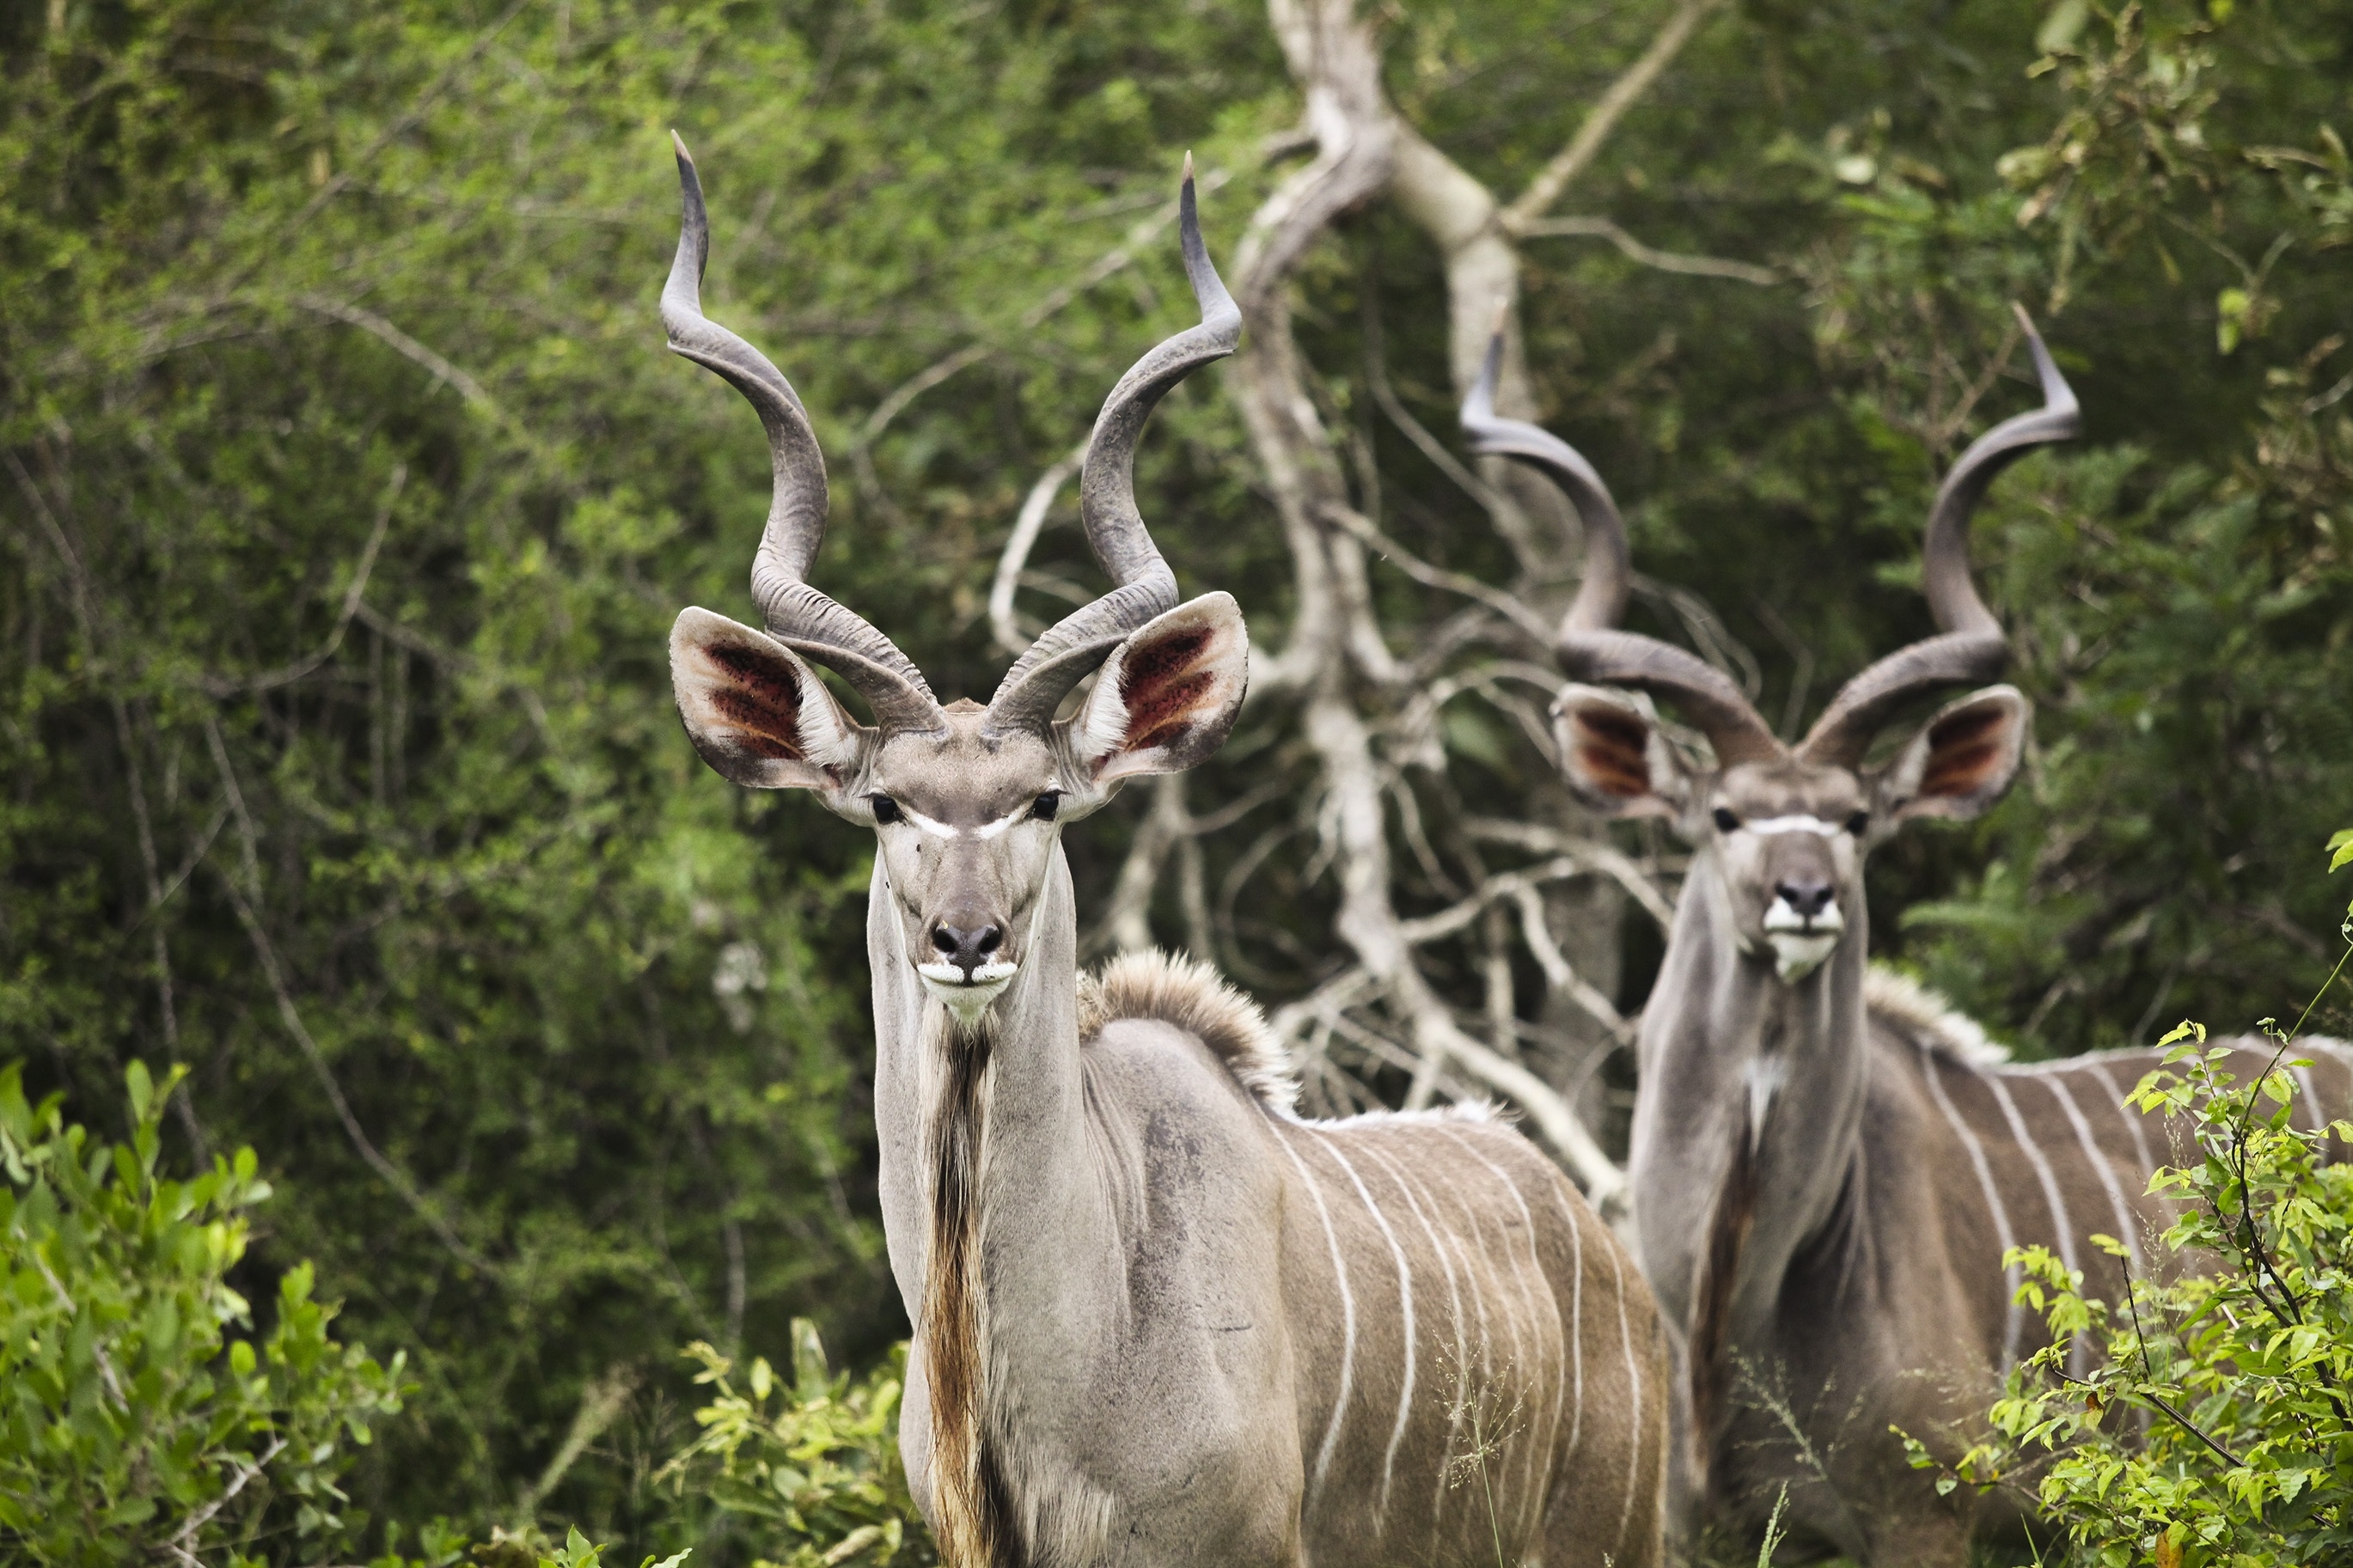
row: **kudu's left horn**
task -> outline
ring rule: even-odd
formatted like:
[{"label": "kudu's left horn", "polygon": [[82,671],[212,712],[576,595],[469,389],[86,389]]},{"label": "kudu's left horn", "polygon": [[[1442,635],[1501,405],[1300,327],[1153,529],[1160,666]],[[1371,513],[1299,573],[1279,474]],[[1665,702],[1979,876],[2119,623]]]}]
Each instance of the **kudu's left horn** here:
[{"label": "kudu's left horn", "polygon": [[988,704],[984,733],[1043,729],[1068,691],[1098,666],[1130,632],[1177,605],[1178,585],[1140,517],[1134,493],[1134,456],[1142,427],[1157,401],[1193,371],[1235,352],[1241,330],[1241,316],[1213,266],[1200,235],[1191,156],[1187,154],[1179,199],[1183,262],[1201,314],[1201,322],[1158,343],[1133,366],[1107,397],[1092,433],[1080,479],[1082,515],[1092,552],[1116,586],[1045,631],[1007,672]]},{"label": "kudu's left horn", "polygon": [[1924,546],[1924,591],[1939,635],[1904,647],[1868,667],[1843,686],[1796,750],[1801,760],[1850,767],[1861,761],[1881,728],[1906,700],[1936,687],[1991,680],[2008,661],[2007,637],[1974,586],[1970,572],[1968,532],[1970,517],[1997,474],[2034,447],[2074,437],[2082,431],[2079,404],[2022,306],[2012,305],[2032,355],[2044,399],[2043,407],[2001,422],[1973,443],[1947,473],[1931,509]]},{"label": "kudu's left horn", "polygon": [[1583,580],[1556,637],[1556,657],[1571,679],[1636,689],[1673,702],[1707,736],[1722,766],[1785,756],[1784,747],[1731,679],[1686,650],[1642,635],[1614,629],[1628,599],[1630,566],[1625,523],[1606,486],[1588,460],[1567,443],[1534,424],[1497,416],[1493,406],[1505,344],[1500,330],[1491,341],[1482,369],[1461,406],[1461,426],[1477,454],[1509,456],[1546,474],[1568,494],[1585,525],[1587,557]]},{"label": "kudu's left horn", "polygon": [[824,461],[807,416],[790,384],[767,358],[737,335],[702,316],[698,291],[708,253],[708,220],[696,167],[682,141],[672,132],[682,195],[681,234],[661,300],[662,318],[671,350],[712,371],[735,387],[757,410],[768,436],[774,477],[770,511],[751,572],[751,590],[770,634],[795,651],[835,669],[867,700],[880,726],[888,731],[937,731],[946,727],[939,706],[921,671],[881,631],[805,581],[823,536],[828,504]]}]

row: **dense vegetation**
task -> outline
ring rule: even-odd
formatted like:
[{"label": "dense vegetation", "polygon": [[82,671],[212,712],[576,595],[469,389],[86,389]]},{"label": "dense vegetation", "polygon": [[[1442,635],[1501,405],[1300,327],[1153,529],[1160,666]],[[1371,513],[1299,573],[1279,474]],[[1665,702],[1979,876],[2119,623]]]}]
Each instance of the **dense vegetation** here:
[{"label": "dense vegetation", "polygon": [[[210,1308],[222,1343],[325,1342],[324,1300],[370,1433],[319,1471],[364,1549],[425,1552],[536,1522],[716,1562],[758,1537],[737,1488],[821,1384],[816,1331],[845,1366],[876,1367],[905,1325],[882,1258],[863,1098],[865,843],[805,802],[735,793],[696,763],[670,713],[662,646],[682,604],[737,614],[768,468],[741,403],[663,350],[653,305],[676,230],[668,127],[701,157],[717,235],[705,300],[795,378],[834,461],[835,518],[818,580],[884,626],[948,694],[985,694],[1001,668],[985,596],[1026,492],[1079,438],[1119,370],[1187,309],[1163,214],[1178,156],[1195,151],[1221,262],[1298,151],[1299,95],[1259,7],[797,0],[731,4],[52,0],[0,15],[0,1061],[21,1061],[23,1145],[79,1123],[132,1159],[87,1174],[90,1203],[235,1209],[242,1255],[181,1258],[141,1289]],[[1716,8],[1608,141],[1575,194],[1596,227],[1529,241],[1522,318],[1539,410],[1609,475],[1634,526],[1650,630],[1698,635],[1795,724],[1866,659],[1927,627],[1911,582],[1934,474],[1978,429],[2020,406],[2005,302],[2032,308],[2086,405],[2088,438],[2007,479],[1977,526],[1977,558],[2039,711],[2036,752],[2011,798],[1978,829],[1901,839],[1873,862],[1874,951],[1912,964],[2031,1056],[2151,1038],[2184,1015],[2242,1028],[2334,959],[2337,913],[2309,858],[2353,792],[2353,348],[2347,344],[2350,5],[2054,0],[1749,0]],[[1482,509],[1413,439],[1453,427],[1442,277],[1423,233],[1380,203],[1340,220],[1293,285],[1298,342],[1360,510],[1428,563],[1500,584],[1515,567]],[[1390,100],[1452,159],[1499,187],[1525,184],[1659,28],[1666,5],[1471,4],[1397,11],[1381,34]],[[1191,785],[1194,816],[1221,821],[1148,905],[1154,934],[1202,947],[1277,1004],[1331,972],[1335,871],[1293,736],[1271,710]],[[1295,608],[1282,537],[1228,385],[1211,372],[1155,416],[1138,489],[1185,586],[1232,588],[1269,650]],[[1451,771],[1419,773],[1437,905],[1472,823],[1525,818],[1549,764],[1503,710],[1455,705],[1424,739]],[[1070,836],[1083,910],[1103,907],[1153,799],[1141,791]],[[1368,586],[1401,647],[1437,636],[1463,599],[1375,562]],[[1097,578],[1059,510],[1024,580],[1025,615]],[[212,1517],[287,1559],[309,1541],[274,1490]],[[1630,910],[1607,1000],[1639,1007],[1657,934]],[[888,1420],[888,1368],[840,1393],[839,1420]],[[746,1401],[736,1447],[694,1447],[712,1397]],[[280,1394],[184,1383],[173,1409]],[[857,1473],[836,1523],[882,1526]],[[1482,978],[1470,959],[1437,981],[1474,1011]]]}]

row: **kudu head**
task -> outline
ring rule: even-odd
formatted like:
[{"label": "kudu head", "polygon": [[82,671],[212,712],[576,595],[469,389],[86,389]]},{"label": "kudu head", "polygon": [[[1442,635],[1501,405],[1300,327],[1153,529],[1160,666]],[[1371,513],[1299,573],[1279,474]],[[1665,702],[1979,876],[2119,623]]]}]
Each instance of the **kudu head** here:
[{"label": "kudu head", "polygon": [[[1247,683],[1248,639],[1235,600],[1220,592],[1178,605],[1176,583],[1135,510],[1132,459],[1142,424],[1163,395],[1195,369],[1234,352],[1241,320],[1208,258],[1198,230],[1189,156],[1180,196],[1182,254],[1204,320],[1152,349],[1115,386],[1094,426],[1082,476],[1082,512],[1091,549],[1117,586],[1046,631],[1014,664],[987,704],[937,701],[923,674],[883,634],[805,581],[821,539],[828,504],[823,460],[805,410],[786,380],[758,350],[702,315],[698,290],[708,247],[707,219],[694,164],[680,142],[683,229],[661,303],[670,348],[724,378],[754,405],[767,431],[775,471],[771,510],[751,574],[765,632],[697,607],[679,615],[669,645],[676,700],[692,743],[714,770],[746,788],[808,788],[834,814],[873,829],[907,953],[926,990],[969,1025],[1002,993],[1024,963],[1062,825],[1100,808],[1126,776],[1183,771],[1214,753],[1235,721]],[[873,724],[857,722],[818,676],[810,661],[832,669],[870,705]],[[1101,676],[1074,715],[1056,719],[1064,697],[1098,668]]]},{"label": "kudu head", "polygon": [[[1461,417],[1476,452],[1511,456],[1545,472],[1568,493],[1588,531],[1586,575],[1556,636],[1556,657],[1571,679],[1553,708],[1561,764],[1575,795],[1605,816],[1664,817],[1716,869],[1739,951],[1794,984],[1835,952],[1861,904],[1864,852],[1913,817],[1972,817],[2001,795],[2017,769],[2031,709],[2010,685],[1986,686],[1943,707],[1887,760],[1866,768],[1865,755],[1899,710],[1930,690],[1994,678],[2007,660],[2006,638],[1970,580],[1968,521],[1996,474],[2027,450],[2079,433],[2077,401],[2022,310],[2019,312],[2044,395],[2043,408],[2002,422],[1969,447],[1945,479],[1930,512],[1925,544],[1925,590],[1939,634],[1887,656],[1850,679],[1800,742],[1783,743],[1725,674],[1682,648],[1615,628],[1628,597],[1630,565],[1625,525],[1604,483],[1580,453],[1535,425],[1496,417],[1492,405],[1503,345],[1497,338]],[[1713,745],[1714,766],[1699,766],[1664,739],[1647,702],[1633,692],[1673,705]]]}]

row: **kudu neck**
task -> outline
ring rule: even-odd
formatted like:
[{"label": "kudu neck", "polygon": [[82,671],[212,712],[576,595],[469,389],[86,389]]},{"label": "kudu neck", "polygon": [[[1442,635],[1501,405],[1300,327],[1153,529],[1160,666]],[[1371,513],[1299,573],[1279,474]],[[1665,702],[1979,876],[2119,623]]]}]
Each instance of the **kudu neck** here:
[{"label": "kudu neck", "polygon": [[1630,1177],[1638,1238],[1646,1268],[1671,1316],[1689,1325],[1709,1238],[1728,1201],[1741,1205],[1740,1282],[1736,1300],[1769,1300],[1788,1263],[1831,1219],[1851,1164],[1860,1156],[1865,1040],[1862,997],[1867,958],[1867,913],[1856,897],[1842,942],[1817,969],[1792,983],[1778,978],[1771,952],[1745,949],[1730,888],[1714,854],[1697,856],[1680,898],[1665,958],[1642,1019]]},{"label": "kudu neck", "polygon": [[1072,888],[1063,850],[1057,844],[1038,900],[1015,917],[1024,933],[1018,973],[975,1030],[963,1030],[925,990],[906,949],[905,928],[879,857],[870,889],[869,935],[877,1045],[875,1105],[881,1194],[892,1268],[912,1321],[923,1297],[926,1237],[934,1211],[939,1130],[944,1098],[960,1080],[955,1068],[977,1055],[987,1063],[971,1085],[976,1191],[983,1224],[990,1231],[1073,1237],[1073,1193],[1085,1170],[1084,1095],[1077,1024],[1077,932]]}]

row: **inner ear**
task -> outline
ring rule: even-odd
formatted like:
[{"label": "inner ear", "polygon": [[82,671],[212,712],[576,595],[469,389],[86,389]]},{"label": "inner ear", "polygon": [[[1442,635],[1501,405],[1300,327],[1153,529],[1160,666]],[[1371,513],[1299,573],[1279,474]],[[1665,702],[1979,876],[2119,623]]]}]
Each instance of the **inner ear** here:
[{"label": "inner ear", "polygon": [[1688,780],[1649,712],[1631,696],[1606,689],[1574,685],[1565,688],[1555,704],[1556,733],[1565,778],[1583,803],[1606,816],[1676,816],[1688,792]]},{"label": "inner ear", "polygon": [[730,781],[749,788],[810,787],[834,803],[856,771],[869,732],[849,718],[810,667],[792,651],[763,633],[696,606],[681,612],[670,637],[670,658],[674,697],[690,738],[706,763]]},{"label": "inner ear", "polygon": [[2015,689],[2002,685],[1972,693],[1937,712],[1883,773],[1880,789],[1883,808],[1905,819],[1917,816],[1973,817],[2000,797],[2016,774],[2031,708]]},{"label": "inner ear", "polygon": [[1167,611],[1132,633],[1107,659],[1092,693],[1068,731],[1072,754],[1093,782],[1105,784],[1133,774],[1179,773],[1213,755],[1232,728],[1248,685],[1248,637],[1238,606],[1229,595],[1215,592]]}]

